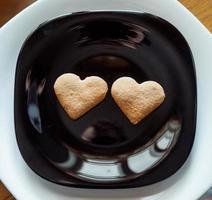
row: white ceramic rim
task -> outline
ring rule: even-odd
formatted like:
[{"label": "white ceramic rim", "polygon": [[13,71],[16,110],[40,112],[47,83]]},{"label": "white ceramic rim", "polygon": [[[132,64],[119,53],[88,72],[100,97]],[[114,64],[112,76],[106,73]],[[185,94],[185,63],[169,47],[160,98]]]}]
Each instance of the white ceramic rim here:
[{"label": "white ceramic rim", "polygon": [[[175,0],[98,0],[50,0],[40,0],[35,3],[20,13],[0,29],[0,83],[3,87],[0,94],[0,105],[1,109],[0,116],[0,177],[3,182],[18,200],[24,200],[28,199],[32,200],[45,199],[54,200],[58,199],[62,200],[71,199],[92,199],[96,198],[101,199],[124,199],[170,199],[174,200],[183,199],[196,199],[212,185],[212,160],[210,157],[212,142],[212,124],[210,120],[212,119],[212,92],[210,92],[212,84],[212,79],[210,76],[212,73],[212,59],[210,58],[212,50],[212,37],[208,30],[186,9],[180,3]],[[193,54],[197,74],[198,98],[197,123],[196,136],[193,149],[189,159],[183,167],[174,175],[162,182],[141,188],[126,190],[98,190],[76,189],[66,187],[47,182],[38,176],[29,169],[23,160],[19,152],[15,138],[13,118],[13,98],[15,67],[19,51],[24,40],[40,23],[57,16],[69,13],[87,10],[123,10],[143,12],[148,12],[159,16],[170,22],[178,28],[184,36],[189,44]]]}]

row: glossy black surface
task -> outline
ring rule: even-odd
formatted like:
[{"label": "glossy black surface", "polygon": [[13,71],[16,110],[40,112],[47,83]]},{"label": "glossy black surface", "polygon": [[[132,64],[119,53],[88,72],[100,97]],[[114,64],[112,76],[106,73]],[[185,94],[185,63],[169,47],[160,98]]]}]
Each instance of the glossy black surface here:
[{"label": "glossy black surface", "polygon": [[[172,25],[158,17],[146,14],[119,12],[90,12],[86,13],[78,13],[56,19],[43,24],[26,40],[20,53],[17,64],[15,87],[15,121],[17,141],[21,152],[25,160],[32,169],[41,176],[56,183],[81,187],[104,188],[114,188],[135,187],[150,184],[161,180],[173,174],[184,163],[190,152],[192,146],[195,133],[196,105],[196,88],[195,71],[191,53],[188,45],[183,37]],[[109,92],[105,100],[78,120],[74,121],[69,118],[58,102],[53,89],[53,85],[57,77],[68,72],[75,73],[82,78],[93,75],[97,75],[103,78],[108,84],[109,88],[116,79],[122,76],[131,76],[140,83],[147,80],[153,80],[159,82],[165,90],[166,98],[163,104],[154,112],[136,126],[132,125],[119,109],[113,100]],[[52,163],[65,161],[68,156],[68,149],[72,149],[77,155],[99,156],[107,158],[130,154],[137,149],[143,146],[152,140],[168,120],[173,117],[177,117],[182,123],[181,133],[175,147],[162,163],[141,177],[128,182],[105,184],[90,183],[76,179],[56,167]],[[89,141],[86,137],[86,131],[92,129],[94,136]],[[80,167],[80,159],[75,167]]]}]

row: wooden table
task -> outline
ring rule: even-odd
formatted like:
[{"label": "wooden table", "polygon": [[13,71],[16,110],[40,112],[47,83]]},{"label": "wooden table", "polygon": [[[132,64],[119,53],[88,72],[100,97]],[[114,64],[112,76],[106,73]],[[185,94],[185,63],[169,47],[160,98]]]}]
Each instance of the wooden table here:
[{"label": "wooden table", "polygon": [[[212,0],[180,0],[180,2],[184,4],[194,15],[198,17],[203,24],[212,32]],[[36,0],[0,0],[0,27],[16,14],[21,11],[21,10]],[[0,183],[0,200],[15,200],[12,196],[3,185],[4,184]]]}]

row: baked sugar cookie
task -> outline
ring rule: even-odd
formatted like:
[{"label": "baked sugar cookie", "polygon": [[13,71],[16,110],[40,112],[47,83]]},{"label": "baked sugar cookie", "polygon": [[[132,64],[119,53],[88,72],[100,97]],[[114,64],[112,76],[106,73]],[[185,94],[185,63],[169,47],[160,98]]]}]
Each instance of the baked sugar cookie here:
[{"label": "baked sugar cookie", "polygon": [[161,85],[156,82],[152,81],[142,82],[144,83],[139,84],[133,79],[129,77],[124,77],[117,79],[113,84],[111,89],[111,93],[113,98],[124,114],[125,114],[132,124],[136,124],[138,123],[153,111],[161,105],[165,98],[165,94],[163,89]]},{"label": "baked sugar cookie", "polygon": [[92,76],[88,77],[83,80],[80,79],[80,77],[74,74],[70,73],[66,73],[57,78],[54,85],[54,90],[57,97],[60,103],[64,109],[71,119],[76,120],[98,104],[104,99],[108,90],[107,83],[101,78],[96,76]]}]

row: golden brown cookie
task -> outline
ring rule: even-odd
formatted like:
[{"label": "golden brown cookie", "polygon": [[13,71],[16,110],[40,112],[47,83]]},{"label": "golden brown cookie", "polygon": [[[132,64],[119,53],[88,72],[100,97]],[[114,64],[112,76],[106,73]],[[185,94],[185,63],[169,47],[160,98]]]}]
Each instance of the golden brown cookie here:
[{"label": "golden brown cookie", "polygon": [[156,82],[152,81],[143,82],[142,84],[138,84],[135,80],[129,77],[123,77],[118,79],[114,82],[112,86],[111,91],[112,96],[122,111],[128,118],[132,124],[136,124],[146,117],[149,114],[157,108],[163,102],[165,98],[165,94],[163,89],[161,85]]},{"label": "golden brown cookie", "polygon": [[82,80],[81,81],[80,77],[74,74],[70,73],[66,73],[57,78],[57,79],[54,85],[54,90],[57,97],[60,103],[71,119],[76,120],[91,109],[102,101],[105,97],[108,90],[107,84],[102,78],[95,76],[87,77],[86,79]]}]

